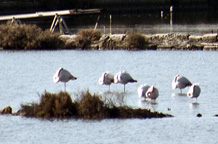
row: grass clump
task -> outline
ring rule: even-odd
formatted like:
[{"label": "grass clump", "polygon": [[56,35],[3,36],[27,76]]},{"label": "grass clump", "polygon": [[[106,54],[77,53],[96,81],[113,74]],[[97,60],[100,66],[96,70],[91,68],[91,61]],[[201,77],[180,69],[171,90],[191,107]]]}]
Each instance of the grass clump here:
[{"label": "grass clump", "polygon": [[144,50],[145,48],[148,44],[148,42],[145,37],[141,34],[137,32],[132,31],[128,33],[126,38],[125,41],[124,47],[125,47],[129,50],[135,50],[133,49],[138,50]]},{"label": "grass clump", "polygon": [[31,25],[23,24],[20,25],[8,23],[6,24],[1,24],[0,27],[0,47],[3,47],[4,49],[23,50],[28,50],[47,49],[55,49],[61,47],[61,46],[63,43],[59,38],[59,34],[55,33],[53,34],[49,31],[48,30],[44,31],[42,29],[35,25]]},{"label": "grass clump", "polygon": [[101,37],[101,32],[99,30],[87,29],[82,29],[84,30],[80,30],[77,34],[76,43],[75,43],[77,48],[86,49],[90,48],[90,44],[94,42],[94,41],[98,41]]},{"label": "grass clump", "polygon": [[86,92],[82,92],[81,95],[82,99],[81,100],[78,104],[78,115],[79,113],[80,117],[87,118],[93,118],[98,119],[107,118],[108,116],[108,114],[107,107],[105,107],[104,102],[100,99],[98,95],[94,94],[93,97],[88,91]]},{"label": "grass clump", "polygon": [[72,100],[69,94],[65,92],[59,92],[58,94],[54,94],[46,92],[45,93],[41,95],[40,103],[33,103],[29,105],[21,105],[21,110],[19,110],[20,113],[24,113],[25,116],[32,117],[51,118],[68,118],[72,116],[72,115],[76,115],[76,109],[75,104],[73,104]]},{"label": "grass clump", "polygon": [[110,103],[106,103],[99,98],[101,97],[95,94],[93,95],[88,91],[86,91],[79,94],[80,100],[75,101],[73,102],[69,94],[65,92],[60,92],[56,94],[54,94],[46,92],[45,93],[41,95],[40,103],[39,104],[35,103],[33,103],[29,105],[21,105],[21,109],[16,113],[19,115],[23,115],[29,117],[52,118],[75,118],[92,119],[115,118],[155,118],[170,117],[170,115],[164,114],[157,112],[151,112],[150,110],[146,109],[134,109],[127,106],[115,106],[115,104]]}]

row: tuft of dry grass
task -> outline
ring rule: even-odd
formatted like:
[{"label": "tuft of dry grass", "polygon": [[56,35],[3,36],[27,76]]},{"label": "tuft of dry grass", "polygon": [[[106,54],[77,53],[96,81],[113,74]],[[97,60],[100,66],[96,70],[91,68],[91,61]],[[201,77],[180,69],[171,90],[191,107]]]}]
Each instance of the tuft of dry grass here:
[{"label": "tuft of dry grass", "polygon": [[82,29],[84,30],[80,30],[77,34],[76,42],[76,46],[77,48],[86,49],[90,48],[90,44],[95,41],[98,41],[101,37],[101,32],[99,30],[87,29]]},{"label": "tuft of dry grass", "polygon": [[143,35],[137,32],[132,31],[128,33],[126,39],[125,38],[125,43],[124,47],[125,47],[129,50],[135,50],[133,49],[137,50],[141,50],[145,49],[146,45],[148,45],[148,42]]},{"label": "tuft of dry grass", "polygon": [[59,38],[59,34],[55,33],[53,34],[49,31],[48,30],[44,31],[42,31],[42,29],[35,25],[31,25],[23,24],[20,25],[8,23],[6,24],[1,24],[0,27],[0,47],[3,47],[4,49],[23,50],[28,50],[47,49],[55,49],[61,47],[63,44],[63,40],[62,42]]},{"label": "tuft of dry grass", "polygon": [[54,93],[54,94],[47,92],[41,95],[40,103],[34,103],[27,105],[21,105],[21,109],[18,112],[18,114],[23,115],[29,117],[52,118],[75,118],[92,119],[115,118],[154,118],[171,117],[171,115],[161,113],[157,112],[151,112],[150,110],[144,109],[134,109],[130,107],[126,106],[115,106],[115,104],[105,104],[105,102],[100,99],[100,96],[95,94],[93,95],[88,91],[84,91],[79,93],[79,95],[81,99],[77,101],[73,102],[69,94],[65,92]]},{"label": "tuft of dry grass", "polygon": [[30,117],[52,118],[68,118],[72,116],[73,115],[77,115],[76,112],[77,111],[75,106],[77,105],[73,104],[72,100],[69,94],[65,92],[60,92],[57,94],[54,93],[54,94],[47,92],[45,92],[45,93],[41,95],[40,103],[33,103],[29,105],[21,105],[21,110],[18,111],[26,114],[23,115]]}]

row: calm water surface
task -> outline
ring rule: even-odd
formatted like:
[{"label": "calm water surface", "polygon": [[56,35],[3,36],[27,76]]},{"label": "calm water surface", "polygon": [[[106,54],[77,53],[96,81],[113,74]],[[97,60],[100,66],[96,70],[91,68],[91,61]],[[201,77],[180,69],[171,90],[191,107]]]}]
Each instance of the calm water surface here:
[{"label": "calm water surface", "polygon": [[[148,108],[154,111],[158,111],[171,114],[175,116],[174,118],[154,119],[126,119],[122,120],[118,119],[104,120],[76,120],[72,119],[66,120],[56,120],[52,121],[16,116],[0,116],[0,143],[4,144],[9,143],[84,143],[88,144],[99,143],[109,144],[114,143],[162,143],[166,144],[171,143],[218,143],[217,137],[218,129],[218,118],[213,116],[218,113],[218,96],[217,92],[218,86],[217,70],[218,52],[214,51],[72,51],[64,51],[0,51],[0,80],[1,84],[0,91],[0,109],[10,105],[15,113],[19,109],[21,104],[24,104],[39,101],[39,95],[45,91],[54,92],[58,92],[65,89],[63,83],[54,84],[52,78],[54,74],[59,67],[63,67],[69,70],[75,76],[79,78],[75,81],[70,81],[67,85],[67,90],[73,98],[75,94],[82,90],[88,90],[92,93],[96,93],[116,99],[119,99],[112,93],[120,93],[125,97],[121,100],[126,104],[133,107]],[[187,77],[194,83],[199,83],[202,91],[197,104],[195,103],[195,99],[190,99],[184,95],[178,95],[179,90],[171,90],[171,83],[174,76],[179,73]],[[105,70],[115,74],[121,70],[126,70],[139,82],[132,84],[126,84],[126,94],[123,93],[123,85],[119,84],[115,84],[111,86],[112,95],[107,94],[108,86],[103,86],[98,84],[98,79]],[[157,100],[157,104],[152,104],[145,102],[137,96],[137,88],[144,83],[151,85],[155,85],[159,90],[159,96]],[[201,118],[195,117],[199,113],[203,114]],[[187,88],[182,91],[185,93],[189,90]]]}]

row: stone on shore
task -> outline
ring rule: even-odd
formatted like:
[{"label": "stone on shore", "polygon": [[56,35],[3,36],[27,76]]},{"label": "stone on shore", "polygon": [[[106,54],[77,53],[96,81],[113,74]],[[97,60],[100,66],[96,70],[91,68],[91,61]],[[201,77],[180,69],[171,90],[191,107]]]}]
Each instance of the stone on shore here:
[{"label": "stone on shore", "polygon": [[211,33],[213,34],[206,34],[202,36],[202,40],[205,42],[217,42],[217,34]]},{"label": "stone on shore", "polygon": [[9,105],[8,107],[3,108],[5,109],[0,110],[0,114],[12,114],[12,109]]}]

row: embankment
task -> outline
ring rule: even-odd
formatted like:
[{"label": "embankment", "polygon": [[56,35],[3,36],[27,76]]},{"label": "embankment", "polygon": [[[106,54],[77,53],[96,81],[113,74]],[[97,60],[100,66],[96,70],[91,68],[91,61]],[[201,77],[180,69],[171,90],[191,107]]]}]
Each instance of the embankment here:
[{"label": "embankment", "polygon": [[[116,34],[109,36],[111,35],[102,35],[100,39],[96,41],[92,41],[89,46],[86,47],[86,49],[103,50],[115,50],[119,49],[132,50],[218,50],[218,37],[217,33],[213,33],[202,35],[191,35],[183,33],[167,33],[165,34],[152,34],[154,35],[141,34],[145,39],[144,43],[145,43],[143,47],[139,48],[132,46],[130,47],[127,40],[128,36],[128,34]],[[66,43],[75,43],[77,35],[63,35],[59,37]]]}]

